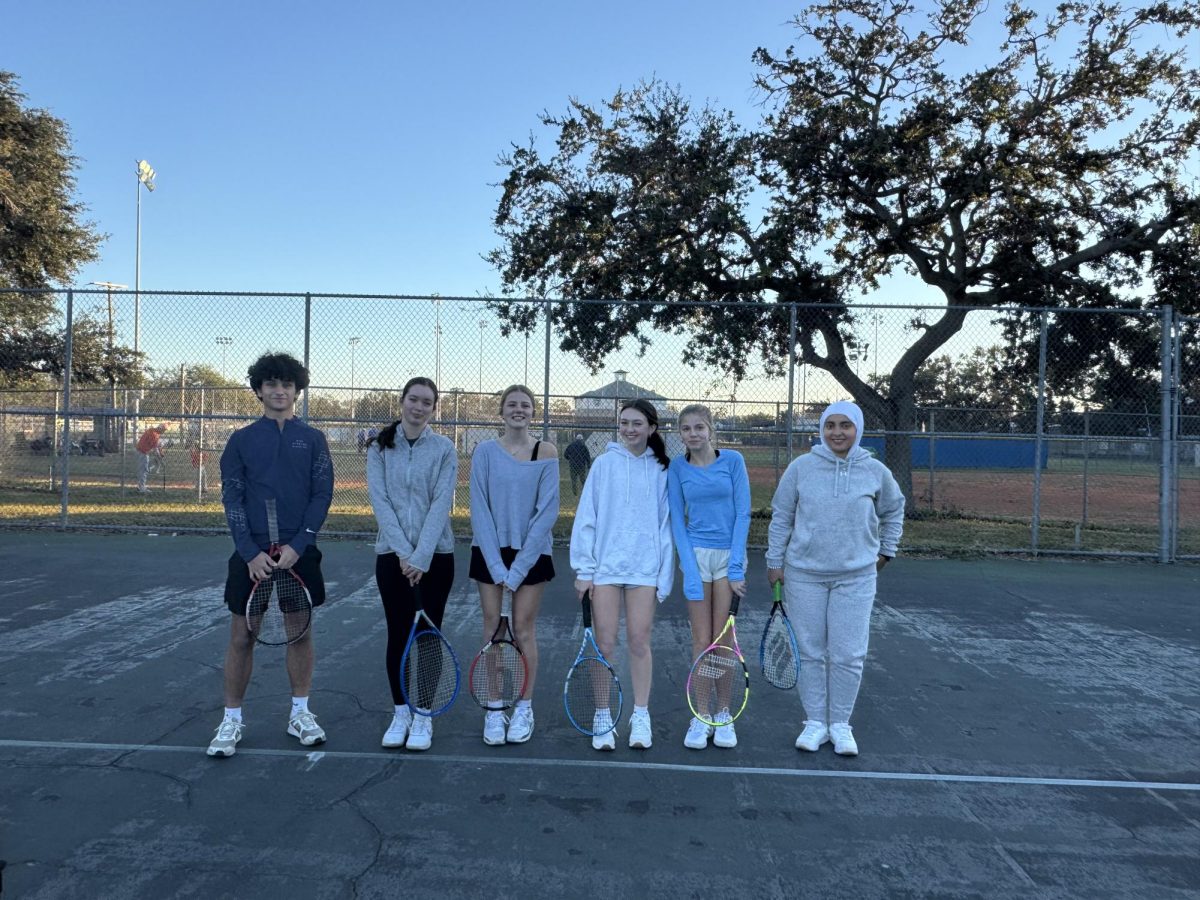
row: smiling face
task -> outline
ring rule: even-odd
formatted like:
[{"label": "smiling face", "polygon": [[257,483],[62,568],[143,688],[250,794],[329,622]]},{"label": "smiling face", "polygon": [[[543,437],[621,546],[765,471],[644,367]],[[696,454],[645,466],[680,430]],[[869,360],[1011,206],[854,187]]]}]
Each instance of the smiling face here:
[{"label": "smiling face", "polygon": [[297,388],[293,381],[276,378],[263,379],[262,385],[257,394],[264,407],[264,414],[273,417],[289,417],[293,411],[297,396]]},{"label": "smiling face", "polygon": [[696,414],[689,414],[681,417],[679,425],[679,431],[680,437],[688,451],[695,453],[709,446],[712,440],[712,432],[705,418]]},{"label": "smiling face", "polygon": [[657,426],[650,424],[645,414],[641,411],[634,407],[628,407],[620,412],[618,423],[618,432],[627,449],[635,456],[640,456],[646,449],[649,438],[657,430]]},{"label": "smiling face", "polygon": [[500,410],[500,415],[507,429],[520,430],[527,429],[533,417],[535,408],[533,398],[522,391],[516,390],[510,392],[503,398]]},{"label": "smiling face", "polygon": [[843,458],[847,456],[857,437],[857,427],[849,418],[841,414],[832,414],[826,418],[822,435],[822,442],[838,457]]},{"label": "smiling face", "polygon": [[402,400],[402,420],[406,430],[417,431],[424,428],[433,414],[436,404],[436,396],[433,390],[424,384],[414,384],[409,387]]}]

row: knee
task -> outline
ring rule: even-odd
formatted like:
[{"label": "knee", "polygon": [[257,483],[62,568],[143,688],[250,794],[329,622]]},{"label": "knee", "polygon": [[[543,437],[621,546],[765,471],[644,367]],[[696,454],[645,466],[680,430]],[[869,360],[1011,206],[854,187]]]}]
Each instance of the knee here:
[{"label": "knee", "polygon": [[631,655],[639,658],[649,656],[651,652],[651,645],[648,635],[638,635],[629,635],[629,651]]}]

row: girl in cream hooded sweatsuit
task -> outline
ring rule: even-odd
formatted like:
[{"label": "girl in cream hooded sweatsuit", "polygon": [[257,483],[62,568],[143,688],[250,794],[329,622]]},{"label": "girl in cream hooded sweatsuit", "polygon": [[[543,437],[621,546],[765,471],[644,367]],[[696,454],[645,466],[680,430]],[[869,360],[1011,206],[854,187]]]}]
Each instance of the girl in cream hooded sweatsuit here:
[{"label": "girl in cream hooded sweatsuit", "polygon": [[855,440],[843,459],[822,444],[791,462],[774,493],[766,559],[769,569],[783,569],[785,598],[796,631],[801,665],[799,686],[807,724],[848,724],[857,696],[868,646],[870,618],[876,590],[876,571],[881,558],[895,557],[903,526],[904,497],[889,469],[860,446],[864,418],[858,405],[844,401],[829,405],[820,418],[819,434],[824,435],[826,419],[833,414],[845,415],[858,428]]}]

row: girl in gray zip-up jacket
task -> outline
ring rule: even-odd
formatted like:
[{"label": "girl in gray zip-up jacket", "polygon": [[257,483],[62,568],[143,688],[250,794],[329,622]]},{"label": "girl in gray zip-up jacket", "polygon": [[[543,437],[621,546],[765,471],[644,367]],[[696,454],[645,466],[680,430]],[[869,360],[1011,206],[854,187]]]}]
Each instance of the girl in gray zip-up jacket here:
[{"label": "girl in gray zip-up jacket", "polygon": [[428,715],[413,716],[400,689],[400,665],[418,606],[418,589],[420,604],[440,629],[454,575],[454,541],[450,519],[458,468],[456,449],[451,441],[428,428],[439,398],[435,383],[426,377],[411,378],[401,393],[402,419],[383,429],[367,449],[367,490],[379,526],[376,544],[376,578],[388,627],[386,659],[387,675],[394,704],[394,719],[383,737],[382,746],[424,750],[431,745],[432,721]]},{"label": "girl in gray zip-up jacket", "polygon": [[903,527],[904,496],[889,469],[859,446],[864,419],[858,405],[842,400],[829,406],[822,414],[819,427],[822,443],[789,464],[774,494],[766,557],[770,583],[783,582],[788,611],[796,630],[801,665],[800,692],[806,718],[796,748],[814,752],[831,739],[839,755],[858,754],[849,721],[858,693],[868,646],[870,617],[875,595],[877,573],[896,554]]}]

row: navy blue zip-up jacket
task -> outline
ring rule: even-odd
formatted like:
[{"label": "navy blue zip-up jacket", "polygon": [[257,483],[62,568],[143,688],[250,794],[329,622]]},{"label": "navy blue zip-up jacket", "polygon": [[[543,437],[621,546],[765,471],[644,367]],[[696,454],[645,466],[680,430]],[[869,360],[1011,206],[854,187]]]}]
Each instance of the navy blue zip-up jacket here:
[{"label": "navy blue zip-up jacket", "polygon": [[333,476],[332,462],[324,434],[296,418],[287,419],[281,430],[275,420],[264,417],[232,434],[221,456],[222,500],[229,526],[238,554],[247,562],[270,547],[265,500],[276,499],[280,544],[288,544],[299,555],[312,543],[326,518],[332,500]]}]

